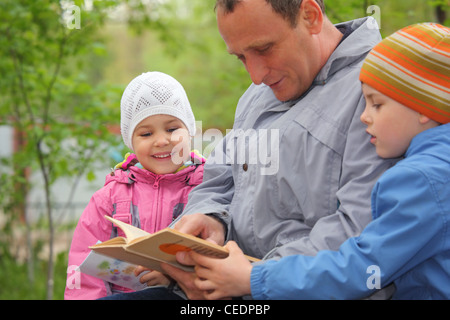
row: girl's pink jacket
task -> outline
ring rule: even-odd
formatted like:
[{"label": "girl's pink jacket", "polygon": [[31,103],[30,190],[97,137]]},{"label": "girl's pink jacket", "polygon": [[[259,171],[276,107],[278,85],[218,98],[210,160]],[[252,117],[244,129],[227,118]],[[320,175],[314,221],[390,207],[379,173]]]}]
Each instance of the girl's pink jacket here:
[{"label": "girl's pink jacket", "polygon": [[[108,215],[152,233],[166,227],[181,214],[188,199],[188,195],[193,188],[202,182],[204,159],[202,159],[202,164],[190,166],[174,174],[158,175],[143,169],[134,166],[129,168],[129,171],[115,170],[114,175],[107,175],[104,187],[94,193],[89,203],[82,214],[75,230],[69,254],[68,270],[74,270],[74,266],[79,266],[90,252],[89,246],[96,244],[99,240],[103,242],[111,238],[124,235],[121,230],[113,226],[111,222],[107,221],[103,216]],[[130,290],[107,283],[99,279],[81,273],[79,277],[81,288],[77,289],[75,285],[66,286],[65,293],[65,299],[95,299],[109,295],[113,293]],[[71,275],[68,271],[68,283]]]}]

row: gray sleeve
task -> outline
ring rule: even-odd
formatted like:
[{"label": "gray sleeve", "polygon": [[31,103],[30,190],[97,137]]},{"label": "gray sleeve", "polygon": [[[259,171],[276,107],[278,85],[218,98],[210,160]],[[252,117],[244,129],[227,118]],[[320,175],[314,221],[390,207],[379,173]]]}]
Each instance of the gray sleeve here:
[{"label": "gray sleeve", "polygon": [[342,160],[342,167],[339,185],[336,195],[338,200],[336,213],[319,218],[311,229],[309,235],[285,244],[276,248],[266,255],[266,258],[277,258],[292,254],[315,255],[321,250],[338,250],[341,244],[350,237],[358,236],[365,227],[372,219],[370,198],[373,187],[380,176],[399,159],[384,160],[376,154],[374,146],[369,143],[369,138],[365,131],[366,127],[359,119],[365,104],[364,99],[360,99],[358,111],[354,113],[352,121],[349,128]]},{"label": "gray sleeve", "polygon": [[220,220],[228,230],[231,222],[231,218],[229,214],[229,207],[234,194],[234,184],[231,165],[227,164],[225,155],[226,147],[226,136],[216,147],[208,158],[205,164],[204,171],[203,182],[192,190],[189,195],[188,202],[182,214],[172,224],[176,223],[182,216],[197,213],[209,214]]}]

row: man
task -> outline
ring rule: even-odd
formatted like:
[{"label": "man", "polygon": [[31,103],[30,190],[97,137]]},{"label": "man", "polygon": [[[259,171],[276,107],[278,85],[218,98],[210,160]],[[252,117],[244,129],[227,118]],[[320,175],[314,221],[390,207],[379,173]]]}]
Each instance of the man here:
[{"label": "man", "polygon": [[[218,0],[216,6],[218,27],[230,53],[242,61],[253,83],[241,98],[237,107],[233,130],[213,152],[205,167],[204,182],[192,191],[183,215],[174,225],[176,229],[221,244],[232,238],[247,255],[267,259],[274,259],[293,254],[315,255],[318,251],[326,249],[336,250],[349,237],[357,236],[371,220],[370,193],[378,177],[396,161],[378,158],[359,119],[365,105],[358,76],[363,59],[373,46],[382,39],[372,20],[362,19],[334,26],[323,13],[323,0]],[[203,293],[194,286],[195,273],[189,273],[167,265],[162,266],[190,299],[203,298]],[[255,149],[269,135],[278,139],[277,144],[269,147],[273,162],[279,161],[276,171],[267,173],[268,160],[250,161]],[[140,295],[149,298],[167,298],[171,294],[161,289],[149,289]],[[192,263],[187,254],[178,253],[179,262]]]}]

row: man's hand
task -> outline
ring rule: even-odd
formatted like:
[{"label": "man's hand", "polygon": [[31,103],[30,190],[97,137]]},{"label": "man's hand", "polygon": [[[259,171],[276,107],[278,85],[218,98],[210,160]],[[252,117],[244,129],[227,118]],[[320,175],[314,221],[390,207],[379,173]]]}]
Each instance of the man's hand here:
[{"label": "man's hand", "polygon": [[[225,240],[225,229],[221,222],[212,217],[202,214],[193,214],[182,217],[174,226],[174,229],[187,234],[190,234],[219,245],[223,245]],[[204,291],[198,289],[195,284],[195,281],[197,277],[194,272],[187,272],[167,264],[162,263],[161,266],[166,273],[174,280],[175,280],[190,300],[206,299]],[[177,259],[181,264],[194,266],[194,262],[186,252],[177,252]]]},{"label": "man's hand", "polygon": [[184,216],[174,225],[174,229],[184,233],[193,235],[214,243],[219,245],[223,245],[225,240],[225,229],[222,223],[216,219],[210,216],[203,214],[195,214]]}]

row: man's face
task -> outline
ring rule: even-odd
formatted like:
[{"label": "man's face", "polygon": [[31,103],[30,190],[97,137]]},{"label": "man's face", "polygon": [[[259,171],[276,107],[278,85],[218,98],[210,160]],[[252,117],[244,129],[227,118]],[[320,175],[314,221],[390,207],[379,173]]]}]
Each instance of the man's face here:
[{"label": "man's face", "polygon": [[313,36],[309,33],[302,20],[294,27],[281,16],[273,11],[272,7],[263,0],[245,0],[237,5],[232,13],[225,14],[222,8],[218,7],[217,14],[218,27],[230,53],[237,56],[243,63],[254,84],[258,85],[263,83],[271,88],[277,98],[281,101],[293,100],[301,96],[310,86],[320,68],[318,55],[315,51]]}]

